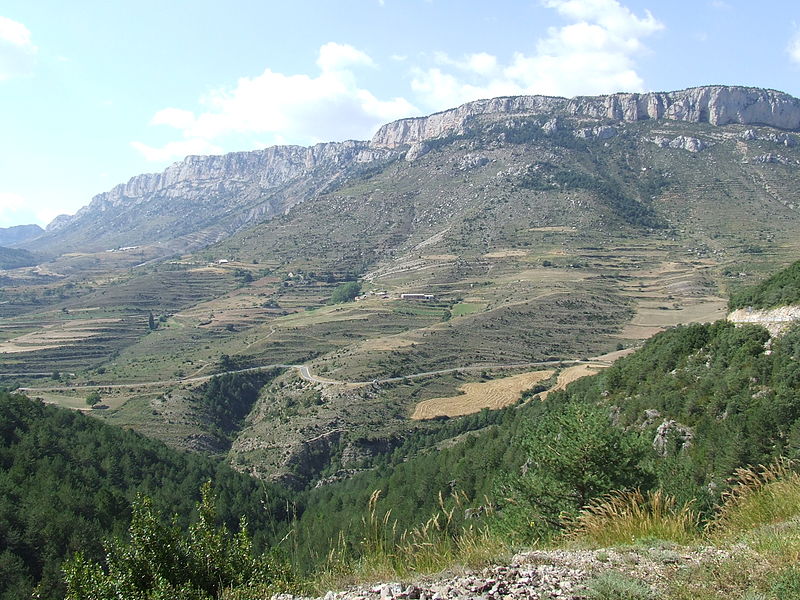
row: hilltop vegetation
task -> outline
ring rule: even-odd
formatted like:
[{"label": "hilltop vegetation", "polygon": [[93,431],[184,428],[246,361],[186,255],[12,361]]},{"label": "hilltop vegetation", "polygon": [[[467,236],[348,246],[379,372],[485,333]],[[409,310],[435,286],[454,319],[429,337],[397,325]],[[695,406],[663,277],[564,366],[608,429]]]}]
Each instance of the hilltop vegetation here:
[{"label": "hilltop vegetation", "polygon": [[800,303],[800,260],[776,273],[758,285],[744,288],[733,293],[729,301],[729,309],[734,310],[746,307],[751,307],[759,309],[768,309],[786,305],[792,305]]},{"label": "hilltop vegetation", "polygon": [[42,599],[63,597],[62,560],[76,552],[95,560],[102,560],[104,540],[123,534],[129,525],[134,498],[141,493],[151,499],[153,510],[167,518],[176,515],[176,526],[186,528],[191,519],[202,483],[212,479],[214,492],[219,498],[220,519],[235,531],[242,516],[246,518],[255,534],[256,545],[260,550],[273,538],[273,525],[286,520],[285,493],[206,458],[177,452],[131,431],[111,426],[77,412],[45,406],[21,396],[0,392],[0,580],[0,598],[28,598],[35,583],[40,585]]}]

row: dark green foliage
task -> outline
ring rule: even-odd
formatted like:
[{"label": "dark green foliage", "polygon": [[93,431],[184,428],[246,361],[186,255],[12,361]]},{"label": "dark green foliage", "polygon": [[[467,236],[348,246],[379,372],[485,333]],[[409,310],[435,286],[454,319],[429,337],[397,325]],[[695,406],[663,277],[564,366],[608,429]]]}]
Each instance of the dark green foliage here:
[{"label": "dark green foliage", "polygon": [[0,598],[27,598],[33,583],[41,582],[42,599],[60,598],[64,592],[59,564],[67,556],[79,551],[88,559],[99,560],[103,557],[102,541],[113,534],[122,534],[130,522],[132,500],[139,493],[151,496],[154,510],[162,514],[178,514],[178,526],[187,527],[203,481],[211,479],[220,501],[221,517],[228,527],[236,529],[240,517],[245,516],[254,529],[256,544],[261,548],[273,535],[280,535],[280,523],[286,521],[286,495],[278,488],[270,488],[215,461],[195,455],[179,453],[129,430],[122,430],[76,412],[46,406],[18,395],[0,394]]},{"label": "dark green foliage", "polygon": [[0,247],[0,269],[12,269],[36,265],[42,259],[27,250]]},{"label": "dark green foliage", "polygon": [[522,430],[516,442],[525,452],[526,460],[521,474],[510,476],[502,487],[508,503],[500,515],[498,527],[516,537],[541,537],[560,527],[565,516],[573,515],[593,499],[612,491],[650,486],[650,478],[642,466],[647,450],[640,435],[634,432],[626,431],[612,424],[608,408],[587,403],[569,403],[564,405],[552,404],[547,411],[533,418]]},{"label": "dark green foliage", "polygon": [[361,284],[356,281],[350,281],[337,286],[334,290],[330,299],[330,303],[334,304],[352,301],[357,296],[358,296],[361,290]]},{"label": "dark green foliage", "polygon": [[765,353],[765,345],[769,337],[765,329],[755,326],[736,327],[722,320],[713,324],[679,327],[655,336],[638,352],[621,360],[598,376],[576,382],[564,394],[553,394],[554,401],[602,402],[617,407],[620,426],[637,428],[654,437],[657,427],[670,420],[690,429],[692,438],[687,441],[679,436],[667,437],[666,444],[653,464],[661,487],[683,500],[697,498],[699,508],[708,508],[725,486],[727,477],[738,467],[750,464],[765,464],[781,454],[795,456],[800,428],[800,369],[797,365],[800,358],[800,328],[796,327],[772,342],[772,353]]},{"label": "dark green foliage", "polygon": [[207,420],[215,431],[220,437],[225,437],[241,428],[244,419],[249,413],[259,394],[262,387],[280,374],[282,370],[277,368],[264,371],[258,371],[242,373],[228,373],[214,377],[200,388],[200,393],[196,400],[205,410],[207,414]]},{"label": "dark green foliage", "polygon": [[233,534],[224,524],[220,524],[210,484],[205,484],[202,491],[202,500],[197,509],[197,520],[189,526],[186,536],[178,525],[166,525],[154,510],[148,497],[139,498],[133,503],[131,524],[127,541],[117,539],[106,546],[106,569],[79,553],[64,566],[68,600],[114,600],[120,598],[139,600],[178,598],[205,600],[217,599],[223,590],[242,592],[246,589],[263,594],[279,580],[284,586],[290,578],[288,569],[268,554],[257,555],[244,523],[238,534]]},{"label": "dark green foliage", "polygon": [[623,191],[619,184],[611,180],[591,175],[575,170],[569,170],[550,164],[540,164],[524,173],[520,179],[520,185],[525,188],[540,191],[559,190],[585,190],[593,193],[620,217],[629,224],[655,228],[662,227],[663,223],[652,208],[646,204],[630,196]]},{"label": "dark green foliage", "polygon": [[86,398],[86,404],[93,407],[99,403],[102,399],[100,393],[97,391],[92,391]]},{"label": "dark green foliage", "polygon": [[800,260],[770,277],[759,285],[745,288],[737,291],[731,295],[728,305],[731,310],[747,307],[752,307],[760,309],[765,309],[800,303]]}]

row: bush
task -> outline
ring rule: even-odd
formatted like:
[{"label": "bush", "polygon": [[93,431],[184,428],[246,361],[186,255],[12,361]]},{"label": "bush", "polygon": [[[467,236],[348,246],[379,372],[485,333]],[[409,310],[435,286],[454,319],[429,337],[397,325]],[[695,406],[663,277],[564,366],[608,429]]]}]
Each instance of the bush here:
[{"label": "bush", "polygon": [[330,303],[333,304],[342,303],[351,301],[357,297],[361,291],[361,284],[356,281],[351,281],[339,285],[333,292],[330,299]]},{"label": "bush", "polygon": [[650,600],[654,598],[652,591],[644,584],[640,582],[613,571],[609,571],[591,580],[587,586],[587,598],[594,600]]},{"label": "bush", "polygon": [[197,521],[191,525],[187,536],[183,536],[176,525],[165,525],[156,514],[149,499],[141,496],[134,505],[128,542],[116,540],[107,546],[107,572],[99,565],[77,553],[64,567],[68,600],[115,600],[121,598],[133,600],[164,600],[169,599],[202,600],[218,598],[223,591],[240,592],[244,589],[258,589],[262,594],[279,584],[287,585],[291,578],[288,568],[269,555],[255,556],[250,538],[243,522],[240,533],[234,535],[223,525],[216,525],[217,515],[210,483],[203,486]]}]

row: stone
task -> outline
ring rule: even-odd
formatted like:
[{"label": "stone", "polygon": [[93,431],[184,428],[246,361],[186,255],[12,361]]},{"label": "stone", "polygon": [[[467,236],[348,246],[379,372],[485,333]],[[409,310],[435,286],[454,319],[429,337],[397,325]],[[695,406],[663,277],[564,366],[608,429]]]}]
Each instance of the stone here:
[{"label": "stone", "polygon": [[496,113],[509,114],[554,114],[584,118],[607,119],[619,122],[659,119],[711,124],[717,126],[732,124],[771,126],[789,131],[800,131],[800,100],[781,92],[741,86],[706,86],[671,92],[637,93],[621,93],[604,96],[567,98],[540,96],[514,96],[474,101],[430,116],[404,119],[381,126],[370,142],[371,147],[390,149],[452,134],[463,133],[469,120],[477,116]]}]

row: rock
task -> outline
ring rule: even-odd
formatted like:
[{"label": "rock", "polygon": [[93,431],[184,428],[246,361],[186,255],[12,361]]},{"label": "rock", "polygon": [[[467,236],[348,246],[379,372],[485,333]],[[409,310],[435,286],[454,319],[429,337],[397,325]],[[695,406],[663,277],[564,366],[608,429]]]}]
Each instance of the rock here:
[{"label": "rock", "polygon": [[554,113],[583,118],[609,119],[620,122],[659,119],[709,124],[719,126],[736,123],[747,125],[763,125],[793,131],[800,130],[800,100],[782,92],[739,86],[706,86],[671,92],[645,93],[621,93],[604,96],[567,98],[540,96],[519,96],[480,100],[425,117],[403,119],[385,125],[378,130],[370,142],[371,147],[392,148],[463,132],[468,121],[477,116],[496,113],[537,115]]},{"label": "rock", "polygon": [[740,134],[739,138],[744,141],[749,141],[756,140],[757,136],[754,130],[750,129],[746,130]]},{"label": "rock", "polygon": [[489,163],[488,157],[468,154],[461,158],[458,164],[458,168],[463,171],[475,169],[483,166]]},{"label": "rock", "polygon": [[618,131],[615,127],[609,126],[599,126],[592,128],[587,128],[579,129],[574,132],[575,137],[586,139],[596,139],[601,141],[613,138],[618,135]]},{"label": "rock", "polygon": [[685,136],[678,136],[669,143],[669,148],[682,149],[691,152],[699,152],[708,147],[707,144],[698,138]]},{"label": "rock", "polygon": [[682,452],[690,447],[694,436],[693,432],[690,428],[679,423],[674,420],[666,420],[657,428],[655,437],[653,441],[653,447],[660,456],[667,456],[672,451]]},{"label": "rock", "polygon": [[771,153],[760,155],[754,158],[754,162],[765,164],[786,164],[789,162],[785,158],[779,155]]},{"label": "rock", "polygon": [[414,142],[406,153],[405,158],[406,161],[411,162],[422,156],[426,154],[430,151],[429,145],[423,142]]},{"label": "rock", "polygon": [[727,320],[732,322],[738,325],[743,324],[758,324],[766,328],[773,337],[781,335],[787,329],[797,321],[800,320],[800,305],[790,305],[768,310],[761,310],[750,308],[739,309],[732,312],[727,316]]}]

